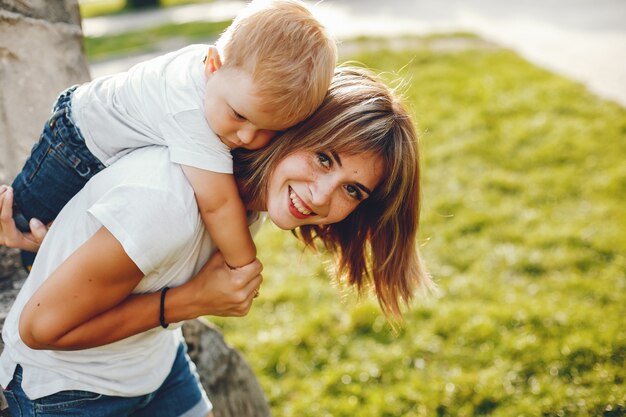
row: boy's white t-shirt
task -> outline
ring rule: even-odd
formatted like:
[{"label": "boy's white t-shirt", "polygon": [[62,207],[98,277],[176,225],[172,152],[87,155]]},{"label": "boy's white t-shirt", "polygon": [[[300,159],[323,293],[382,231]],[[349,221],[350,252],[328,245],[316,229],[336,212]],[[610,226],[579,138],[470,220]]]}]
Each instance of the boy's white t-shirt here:
[{"label": "boy's white t-shirt", "polygon": [[[192,189],[179,166],[170,161],[167,149],[163,147],[147,147],[128,154],[115,164],[99,173],[66,205],[53,224],[41,247],[32,270],[7,316],[2,333],[5,346],[0,359],[0,384],[6,387],[11,380],[17,363],[23,367],[22,389],[32,400],[64,390],[82,390],[123,397],[143,395],[156,390],[164,381],[171,369],[181,337],[179,324],[170,325],[168,329],[156,328],[104,346],[76,351],[32,350],[23,343],[19,335],[19,318],[25,304],[39,287],[60,264],[102,226],[106,227],[123,246],[125,251],[145,275],[132,293],[156,292],[165,286],[178,286],[190,279],[205,263],[215,248],[202,223]],[[256,232],[261,221],[255,221],[251,227]]]},{"label": "boy's white t-shirt", "polygon": [[225,145],[209,127],[204,114],[204,95],[206,88],[203,59],[208,51],[209,45],[191,45],[184,48],[135,65],[126,72],[98,78],[77,88],[72,97],[71,117],[83,135],[88,149],[104,164],[108,166],[120,157],[134,149],[150,145],[164,145],[168,147],[172,161],[189,166],[222,173],[232,174],[232,158],[229,147]]}]

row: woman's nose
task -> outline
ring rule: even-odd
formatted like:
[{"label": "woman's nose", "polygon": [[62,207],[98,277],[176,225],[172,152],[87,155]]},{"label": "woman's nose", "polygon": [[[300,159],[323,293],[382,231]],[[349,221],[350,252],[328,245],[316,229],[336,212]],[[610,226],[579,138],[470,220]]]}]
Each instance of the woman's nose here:
[{"label": "woman's nose", "polygon": [[320,176],[316,180],[311,186],[311,202],[314,206],[314,211],[321,215],[326,215],[330,204],[335,187],[331,179]]}]

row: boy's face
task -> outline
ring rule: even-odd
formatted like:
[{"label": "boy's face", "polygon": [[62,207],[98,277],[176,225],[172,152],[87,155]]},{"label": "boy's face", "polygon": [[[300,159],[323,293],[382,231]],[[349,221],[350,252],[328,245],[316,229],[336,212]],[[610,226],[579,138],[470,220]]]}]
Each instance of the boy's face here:
[{"label": "boy's face", "polygon": [[276,135],[276,131],[284,129],[288,127],[277,122],[273,116],[262,110],[261,103],[255,92],[255,86],[251,76],[244,70],[223,67],[218,69],[205,71],[207,78],[204,106],[205,117],[212,131],[217,134],[221,141],[231,148],[259,149],[267,144]]}]

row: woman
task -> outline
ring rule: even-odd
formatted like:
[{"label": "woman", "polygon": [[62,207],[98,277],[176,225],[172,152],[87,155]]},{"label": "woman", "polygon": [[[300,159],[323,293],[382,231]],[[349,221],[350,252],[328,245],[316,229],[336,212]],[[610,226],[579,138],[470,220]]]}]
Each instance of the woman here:
[{"label": "woman", "polygon": [[[210,415],[210,405],[185,354],[179,331],[171,332],[170,324],[204,315],[241,315],[247,312],[262,280],[259,263],[236,270],[229,270],[217,254],[204,266],[214,248],[199,218],[193,192],[179,167],[169,162],[165,149],[155,148],[136,150],[96,176],[62,211],[39,250],[38,258],[6,321],[3,335],[5,350],[0,358],[0,380],[12,408],[44,410],[49,415],[75,415],[196,416]],[[428,288],[431,284],[422,267],[416,245],[419,205],[419,168],[415,130],[407,113],[388,88],[360,69],[338,69],[325,102],[311,118],[288,131],[262,151],[235,154],[241,191],[248,208],[253,214],[263,210],[278,227],[293,230],[309,246],[318,238],[337,258],[337,272],[360,291],[372,284],[382,308],[391,318],[399,318],[402,303],[408,303],[417,287]],[[12,235],[9,210],[11,197],[9,189],[3,193],[2,234]],[[168,218],[184,219],[183,224],[169,224]]]}]

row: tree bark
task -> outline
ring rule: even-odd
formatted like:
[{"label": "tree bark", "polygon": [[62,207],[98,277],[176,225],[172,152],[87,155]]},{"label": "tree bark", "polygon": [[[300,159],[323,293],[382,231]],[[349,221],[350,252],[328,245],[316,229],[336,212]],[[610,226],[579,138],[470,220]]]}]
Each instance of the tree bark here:
[{"label": "tree bark", "polygon": [[201,381],[213,404],[215,417],[270,417],[271,415],[267,399],[253,372],[240,352],[227,345],[221,333],[205,319],[199,319],[185,323],[183,327],[183,333],[188,346],[190,358],[197,364]]},{"label": "tree bark", "polygon": [[77,0],[57,0],[53,1],[35,0],[0,0],[0,183],[8,183],[21,168],[34,142],[36,142],[56,96],[63,89],[71,85],[89,80],[89,72],[82,48],[82,36]]},{"label": "tree bark", "polygon": [[[82,45],[82,34],[77,0],[0,0],[0,184],[10,182],[21,168],[32,146],[37,140],[56,96],[66,87],[89,80],[89,72]],[[186,323],[183,328],[189,348],[189,354],[197,365],[201,380],[214,405],[215,417],[263,417],[270,416],[268,403],[253,373],[239,352],[228,346],[219,332],[200,320]],[[13,302],[27,275],[19,267],[18,251],[0,247],[0,329]],[[0,417],[10,416],[4,397],[0,391]],[[0,340],[0,351],[4,348]]]}]

